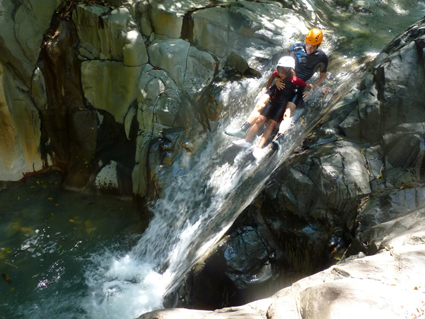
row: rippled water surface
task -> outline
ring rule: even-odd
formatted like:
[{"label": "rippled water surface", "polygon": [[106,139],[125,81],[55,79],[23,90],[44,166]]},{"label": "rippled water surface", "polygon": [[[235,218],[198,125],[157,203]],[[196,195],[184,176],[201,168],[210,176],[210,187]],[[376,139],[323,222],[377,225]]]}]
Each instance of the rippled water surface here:
[{"label": "rippled water surface", "polygon": [[60,190],[60,179],[57,174],[41,178],[34,178],[17,187],[0,191],[0,269],[3,278],[0,283],[0,318],[51,318],[60,313],[60,318],[77,318],[80,307],[79,303],[86,293],[85,269],[98,262],[95,256],[118,256],[123,252],[128,251],[137,241],[144,227],[140,211],[133,202],[104,197],[90,196]]}]

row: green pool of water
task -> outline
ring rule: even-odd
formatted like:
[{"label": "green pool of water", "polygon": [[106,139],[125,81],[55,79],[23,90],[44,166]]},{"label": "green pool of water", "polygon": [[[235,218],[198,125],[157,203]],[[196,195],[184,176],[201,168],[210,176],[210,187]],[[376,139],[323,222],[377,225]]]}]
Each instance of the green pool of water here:
[{"label": "green pool of water", "polygon": [[80,304],[86,293],[84,271],[93,263],[92,256],[97,254],[118,256],[130,250],[138,240],[146,225],[147,217],[135,203],[110,197],[90,195],[63,191],[60,186],[61,182],[59,174],[52,174],[46,177],[30,179],[20,186],[0,191],[0,270],[2,277],[0,284],[0,318],[18,318],[39,317],[52,318],[60,314],[61,318],[75,318],[79,312],[83,317],[85,313]]}]

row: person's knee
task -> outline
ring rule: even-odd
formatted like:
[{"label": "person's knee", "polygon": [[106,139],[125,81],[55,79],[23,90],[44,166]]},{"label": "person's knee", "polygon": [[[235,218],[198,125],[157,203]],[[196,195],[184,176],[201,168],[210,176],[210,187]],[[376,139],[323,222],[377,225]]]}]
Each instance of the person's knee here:
[{"label": "person's knee", "polygon": [[266,120],[266,117],[265,117],[261,115],[255,120],[255,124],[257,125],[261,125],[260,126],[264,124]]},{"label": "person's knee", "polygon": [[272,128],[274,128],[277,124],[277,122],[273,120],[269,120],[267,124],[267,127]]},{"label": "person's knee", "polygon": [[264,107],[265,106],[264,103],[260,103],[256,104],[256,105],[254,109],[255,112],[260,112]]}]

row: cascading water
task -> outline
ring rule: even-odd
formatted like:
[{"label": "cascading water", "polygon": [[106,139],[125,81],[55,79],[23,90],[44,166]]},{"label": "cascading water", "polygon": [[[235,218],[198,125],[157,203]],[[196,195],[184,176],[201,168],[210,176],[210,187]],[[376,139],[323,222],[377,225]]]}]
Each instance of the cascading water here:
[{"label": "cascading water", "polygon": [[[241,196],[245,205],[229,208],[229,199],[234,196],[245,175],[256,167],[255,161],[247,161],[249,150],[241,151],[231,146],[231,139],[222,133],[222,126],[205,146],[191,171],[165,190],[164,196],[153,205],[154,217],[139,242],[130,252],[119,258],[106,256],[98,256],[98,262],[86,272],[87,282],[92,293],[90,299],[85,306],[91,317],[114,318],[118,317],[131,318],[154,309],[162,308],[162,295],[189,269],[191,265],[211,247],[231,225],[234,220],[257,192],[253,191],[249,196]],[[229,82],[221,93],[223,101],[229,103],[227,107],[242,113],[249,111],[253,107],[252,102],[266,80],[262,79],[246,79],[236,82]],[[243,100],[249,101],[244,111]],[[252,188],[260,189],[261,182]],[[225,155],[231,148],[232,156]],[[239,114],[238,118],[242,119],[244,115]],[[234,105],[228,102],[234,100]]]},{"label": "cascading water", "polygon": [[[254,198],[260,192],[271,173],[281,164],[305,136],[306,132],[314,126],[326,103],[323,101],[319,103],[312,103],[313,107],[301,111],[307,125],[297,125],[286,138],[287,147],[259,162],[251,156],[252,149],[241,150],[231,144],[231,138],[223,134],[224,125],[211,137],[192,170],[165,190],[164,196],[153,205],[154,218],[138,243],[131,251],[120,257],[98,256],[99,261],[85,273],[91,296],[84,306],[92,318],[131,318],[155,309],[162,308],[163,295],[174,287],[191,266],[214,245],[232,224],[239,214]],[[270,72],[264,72],[266,76],[261,79],[245,79],[235,82],[229,82],[222,92],[222,99],[227,105],[227,113],[238,111],[233,126],[244,119],[253,106],[253,102],[260,91]],[[318,97],[311,99],[317,101]]]}]

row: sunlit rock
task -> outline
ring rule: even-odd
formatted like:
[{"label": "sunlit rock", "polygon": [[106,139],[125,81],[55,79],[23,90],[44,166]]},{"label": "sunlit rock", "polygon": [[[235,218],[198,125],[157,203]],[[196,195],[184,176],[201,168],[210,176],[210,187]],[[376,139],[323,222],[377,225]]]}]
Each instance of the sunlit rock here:
[{"label": "sunlit rock", "polygon": [[170,12],[170,7],[173,7],[173,4],[178,4],[175,2],[172,3],[169,1],[164,2],[155,0],[150,2],[149,13],[150,20],[153,30],[158,37],[163,37],[172,39],[176,39],[180,38],[183,21],[183,13],[177,14],[174,12]]},{"label": "sunlit rock", "polygon": [[126,33],[125,44],[123,48],[123,60],[125,66],[134,67],[140,66],[148,62],[148,58],[146,48],[143,37],[141,35],[138,31],[133,30]]},{"label": "sunlit rock", "polygon": [[147,55],[145,41],[137,28],[132,16],[127,8],[121,8],[112,9],[109,7],[98,5],[86,6],[88,5],[78,5],[74,11],[73,16],[80,42],[79,54],[82,59],[97,59],[106,60],[123,61],[126,66],[139,66],[147,62]]},{"label": "sunlit rock", "polygon": [[16,181],[21,179],[25,173],[37,171],[43,168],[40,151],[41,124],[39,115],[36,106],[28,93],[33,88],[34,100],[40,108],[45,108],[46,98],[42,76],[38,71],[33,79],[35,65],[39,57],[43,36],[50,24],[52,15],[57,7],[61,2],[60,0],[46,0],[41,3],[37,1],[29,1],[25,4],[11,1],[2,2],[0,6],[0,33],[1,89],[2,118],[4,124],[0,126],[1,134],[1,140],[0,147],[2,148],[0,166],[0,180],[11,180]]},{"label": "sunlit rock", "polygon": [[117,164],[117,163],[113,161],[111,163],[103,167],[97,175],[94,184],[95,187],[102,189],[118,188]]},{"label": "sunlit rock", "polygon": [[124,8],[120,8],[112,10],[108,7],[98,5],[88,6],[78,4],[73,14],[73,19],[77,28],[78,36],[80,40],[80,46],[79,53],[83,58],[108,60],[123,61],[123,48],[125,44],[128,25],[131,19],[129,11]]},{"label": "sunlit rock", "polygon": [[59,0],[47,0],[43,1],[31,0],[24,4],[12,1],[3,1],[0,6],[1,11],[0,22],[0,48],[1,52],[0,59],[1,63],[10,63],[15,70],[15,75],[29,87],[32,74],[40,52],[40,46],[43,40],[43,36],[50,24],[52,15],[57,7],[63,1]]},{"label": "sunlit rock", "polygon": [[185,74],[184,84],[184,90],[191,95],[194,96],[199,93],[207,86],[212,82],[214,76],[216,71],[217,63],[214,59],[209,53],[201,51],[192,46],[191,46],[188,53],[187,66]]},{"label": "sunlit rock", "polygon": [[182,1],[166,0],[164,1],[158,0],[149,1],[149,17],[153,30],[158,37],[163,38],[176,39],[181,37],[184,17],[187,13],[197,8],[201,8],[210,4],[210,1],[205,0],[197,1],[190,0]]},{"label": "sunlit rock", "polygon": [[13,74],[6,68],[0,64],[0,116],[2,124],[0,127],[0,180],[5,181],[17,181],[22,179],[25,173],[30,173],[43,169],[43,164],[40,151],[40,144],[41,132],[40,127],[41,123],[37,108],[26,93],[27,89],[23,83],[18,80],[13,78]]},{"label": "sunlit rock", "polygon": [[140,117],[139,121],[141,130],[145,132],[148,131],[153,131],[153,125],[156,123],[169,127],[174,125],[175,118],[179,109],[181,100],[180,91],[172,79],[163,70],[148,69],[152,67],[147,67],[140,78],[138,96],[137,100],[139,104]]},{"label": "sunlit rock", "polygon": [[180,86],[184,85],[184,80],[186,69],[188,54],[190,46],[189,42],[184,41],[180,39],[174,40],[160,40],[158,39],[148,46],[148,53],[150,58],[150,62],[153,66],[158,67],[166,71],[171,78]]},{"label": "sunlit rock", "polygon": [[[196,118],[192,104],[166,71],[147,65],[143,71],[139,81],[137,121],[139,125],[140,134],[137,139],[136,166],[133,172],[134,191],[146,195],[148,183],[155,183],[155,190],[160,185],[170,182],[170,176],[177,176],[186,171],[188,159],[184,155],[189,152],[196,150],[206,138],[205,134],[201,134],[204,130]],[[204,53],[195,51],[202,57]],[[148,164],[149,170],[144,169]]]},{"label": "sunlit rock", "polygon": [[143,67],[127,67],[121,62],[93,60],[94,61],[84,61],[81,66],[81,77],[84,95],[90,104],[95,108],[105,110],[112,114],[118,123],[123,123],[125,115],[131,103],[136,100],[137,96],[138,77],[141,73]]},{"label": "sunlit rock", "polygon": [[203,10],[196,11],[192,16],[194,22],[193,35],[193,39],[196,44],[203,49],[221,58],[225,57],[227,52],[228,40],[229,14],[229,9],[218,7],[216,8],[210,8]]},{"label": "sunlit rock", "polygon": [[[241,71],[242,66],[246,63],[248,67],[256,71],[262,71],[262,61],[275,54],[281,53],[293,43],[296,36],[308,31],[303,18],[297,15],[290,10],[282,8],[278,3],[268,4],[253,2],[243,1],[241,2],[234,2],[225,7],[215,7],[197,11],[193,13],[193,41],[201,48],[223,59],[227,60],[230,65]],[[297,28],[291,28],[290,25],[297,25]]]},{"label": "sunlit rock", "polygon": [[149,4],[148,0],[144,0],[142,1],[138,1],[137,6],[136,4],[135,8],[140,16],[139,22],[140,30],[143,36],[148,37],[152,34],[153,30],[152,28],[152,24],[150,20],[148,9],[149,9]]}]

